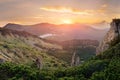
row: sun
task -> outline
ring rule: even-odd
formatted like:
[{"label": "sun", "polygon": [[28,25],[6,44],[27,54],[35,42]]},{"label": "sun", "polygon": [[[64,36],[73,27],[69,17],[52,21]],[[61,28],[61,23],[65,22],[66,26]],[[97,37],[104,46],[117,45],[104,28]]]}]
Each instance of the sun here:
[{"label": "sun", "polygon": [[66,24],[72,24],[73,23],[72,20],[65,19],[64,21],[63,19],[63,23]]}]

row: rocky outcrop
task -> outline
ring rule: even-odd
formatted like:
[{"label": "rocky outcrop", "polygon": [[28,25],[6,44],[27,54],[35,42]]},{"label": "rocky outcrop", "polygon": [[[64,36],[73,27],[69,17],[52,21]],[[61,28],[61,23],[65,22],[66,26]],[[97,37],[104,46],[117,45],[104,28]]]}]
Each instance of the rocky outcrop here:
[{"label": "rocky outcrop", "polygon": [[113,41],[118,40],[119,40],[120,30],[120,19],[113,19],[113,20],[110,25],[111,26],[110,29],[105,36],[103,40],[100,44],[96,51],[97,55],[106,50],[110,47]]},{"label": "rocky outcrop", "polygon": [[74,52],[72,57],[71,66],[78,66],[80,63],[80,57],[78,56],[76,52]]},{"label": "rocky outcrop", "polygon": [[75,64],[75,60],[76,52],[74,52],[72,56],[71,66],[74,66]]}]

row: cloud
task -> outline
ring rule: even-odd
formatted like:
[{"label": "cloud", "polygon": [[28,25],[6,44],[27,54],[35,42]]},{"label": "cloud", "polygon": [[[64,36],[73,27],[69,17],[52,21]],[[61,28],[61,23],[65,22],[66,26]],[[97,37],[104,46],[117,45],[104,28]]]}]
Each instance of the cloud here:
[{"label": "cloud", "polygon": [[109,7],[108,6],[107,4],[104,4],[100,7],[105,8]]},{"label": "cloud", "polygon": [[99,10],[98,8],[98,12],[102,12],[101,13],[106,11],[108,7],[108,5],[107,4],[103,4],[103,6],[102,4]]},{"label": "cloud", "polygon": [[103,4],[105,5],[103,5],[98,9],[94,10],[88,9],[89,10],[85,9],[87,10],[82,10],[74,8],[68,7],[54,6],[48,6],[42,7],[39,9],[46,11],[56,12],[67,13],[75,14],[88,15],[100,14],[101,12],[103,14],[104,13],[107,6],[108,5]]},{"label": "cloud", "polygon": [[79,14],[86,15],[90,15],[92,14],[86,11],[81,10],[69,7],[65,7],[57,6],[45,6],[47,7],[42,7],[39,9],[47,11],[56,12],[66,13]]}]

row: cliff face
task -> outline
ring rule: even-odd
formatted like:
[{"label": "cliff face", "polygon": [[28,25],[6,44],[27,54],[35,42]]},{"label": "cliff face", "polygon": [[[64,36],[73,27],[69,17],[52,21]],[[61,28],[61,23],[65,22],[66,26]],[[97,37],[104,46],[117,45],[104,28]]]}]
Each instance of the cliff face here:
[{"label": "cliff face", "polygon": [[108,31],[103,40],[100,44],[96,51],[97,55],[106,50],[110,47],[111,42],[115,40],[115,39],[119,39],[120,31],[120,19],[113,19],[113,20],[110,25],[111,26],[109,31]]},{"label": "cliff face", "polygon": [[74,52],[72,57],[71,66],[78,66],[80,63],[80,57],[78,56],[79,55],[75,53],[77,52]]}]

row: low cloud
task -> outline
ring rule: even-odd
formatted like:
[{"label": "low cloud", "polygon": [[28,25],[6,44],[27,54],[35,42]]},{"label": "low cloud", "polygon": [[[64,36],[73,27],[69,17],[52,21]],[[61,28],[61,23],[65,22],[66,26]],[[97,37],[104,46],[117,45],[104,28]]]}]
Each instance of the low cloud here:
[{"label": "low cloud", "polygon": [[105,8],[109,6],[107,4],[103,4],[101,7]]},{"label": "low cloud", "polygon": [[82,10],[74,8],[68,7],[54,6],[48,6],[42,7],[39,9],[46,11],[56,12],[67,13],[76,14],[87,15],[91,15],[99,13],[100,15],[100,13],[104,13],[105,11],[105,7],[106,9],[107,5],[102,5],[99,9],[95,10]]},{"label": "low cloud", "polygon": [[77,9],[68,7],[54,6],[48,6],[44,7],[39,8],[42,10],[54,12],[58,12],[65,13],[78,14],[87,15],[91,15],[91,13],[89,13],[89,12]]}]

